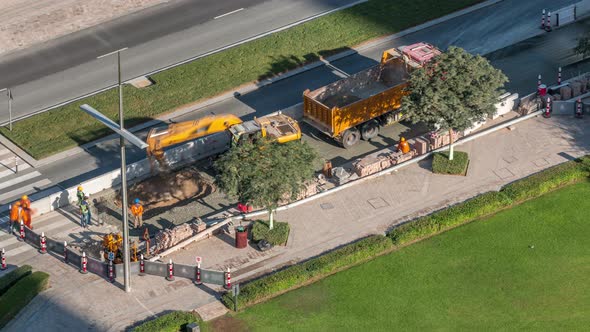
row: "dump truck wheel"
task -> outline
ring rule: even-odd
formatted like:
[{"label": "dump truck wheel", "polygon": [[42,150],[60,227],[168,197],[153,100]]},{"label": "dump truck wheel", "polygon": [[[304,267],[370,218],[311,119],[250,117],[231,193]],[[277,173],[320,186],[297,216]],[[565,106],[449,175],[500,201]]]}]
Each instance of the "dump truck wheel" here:
[{"label": "dump truck wheel", "polygon": [[381,121],[383,126],[388,126],[394,124],[396,121],[395,113],[391,112],[383,115],[382,114]]},{"label": "dump truck wheel", "polygon": [[361,135],[364,140],[368,140],[376,137],[379,133],[379,124],[376,120],[372,120],[362,125],[361,130]]},{"label": "dump truck wheel", "polygon": [[341,144],[344,148],[348,148],[353,146],[358,143],[361,137],[359,130],[355,128],[350,128],[343,133],[341,139]]}]

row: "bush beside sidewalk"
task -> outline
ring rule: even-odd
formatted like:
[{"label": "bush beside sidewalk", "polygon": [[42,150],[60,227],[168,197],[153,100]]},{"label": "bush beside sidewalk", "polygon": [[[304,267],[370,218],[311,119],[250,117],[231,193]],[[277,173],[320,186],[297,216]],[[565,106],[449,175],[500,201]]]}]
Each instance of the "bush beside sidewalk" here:
[{"label": "bush beside sidewalk", "polygon": [[[222,93],[244,84],[273,76],[336,53],[373,38],[394,33],[483,1],[475,0],[438,1],[434,0],[416,1],[404,0],[397,1],[373,0],[317,19],[295,27],[151,76],[156,85],[139,90],[129,86],[124,87],[126,126],[130,127],[150,120],[184,105]],[[43,158],[72,147],[90,142],[110,134],[110,130],[79,110],[79,105],[88,103],[112,119],[117,119],[117,90],[110,90],[100,94],[15,123],[13,132],[1,127],[0,132],[37,159]]]},{"label": "bush beside sidewalk", "polygon": [[8,273],[0,279],[1,294],[0,299],[0,328],[4,327],[11,320],[38,294],[48,288],[49,284],[49,274],[38,271],[31,273],[31,266],[24,265]]},{"label": "bush beside sidewalk", "polygon": [[[242,285],[238,303],[238,310],[272,298],[291,290],[307,285],[337,272],[351,267],[373,258],[477,219],[491,215],[530,199],[538,197],[561,187],[582,181],[587,181],[590,174],[590,155],[549,168],[505,186],[499,191],[492,191],[434,213],[403,224],[390,231],[387,236],[375,235],[347,245],[302,263],[290,266],[280,271],[249,282]],[[233,309],[234,305],[231,293],[227,293],[222,296],[222,301],[228,308]]]}]

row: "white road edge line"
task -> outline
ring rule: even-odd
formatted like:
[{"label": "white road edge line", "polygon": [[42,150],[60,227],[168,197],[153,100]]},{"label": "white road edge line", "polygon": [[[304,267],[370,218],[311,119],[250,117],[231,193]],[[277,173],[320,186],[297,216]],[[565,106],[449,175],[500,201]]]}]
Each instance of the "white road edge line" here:
[{"label": "white road edge line", "polygon": [[217,16],[213,18],[216,19],[217,19],[230,15],[241,11],[245,9],[244,8],[241,8],[236,10]]}]

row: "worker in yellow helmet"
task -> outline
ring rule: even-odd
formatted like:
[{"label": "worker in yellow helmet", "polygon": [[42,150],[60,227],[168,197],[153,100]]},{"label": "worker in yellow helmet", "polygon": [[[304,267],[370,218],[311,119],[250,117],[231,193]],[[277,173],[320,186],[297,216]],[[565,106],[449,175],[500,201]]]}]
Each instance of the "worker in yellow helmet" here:
[{"label": "worker in yellow helmet", "polygon": [[82,186],[78,186],[77,189],[76,198],[77,196],[77,204],[79,207],[82,203],[84,199],[85,195],[83,191],[83,187]]},{"label": "worker in yellow helmet", "polygon": [[398,148],[398,151],[400,151],[404,154],[410,152],[410,147],[408,142],[406,141],[404,137],[401,137],[400,141],[397,148]]}]

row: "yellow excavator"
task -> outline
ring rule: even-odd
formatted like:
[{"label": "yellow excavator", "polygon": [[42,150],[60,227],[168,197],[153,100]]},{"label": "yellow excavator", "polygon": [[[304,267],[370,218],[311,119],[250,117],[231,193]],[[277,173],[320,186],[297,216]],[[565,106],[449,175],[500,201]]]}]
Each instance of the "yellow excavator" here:
[{"label": "yellow excavator", "polygon": [[189,121],[171,124],[166,128],[152,128],[148,134],[146,141],[148,145],[147,152],[149,158],[155,158],[159,164],[165,166],[164,149],[170,147],[216,133],[227,131],[231,138],[231,144],[235,145],[247,140],[251,140],[257,136],[266,137],[274,141],[282,143],[301,139],[301,131],[299,125],[296,120],[280,112],[279,112],[244,122],[238,117],[232,114],[214,115],[207,116],[193,121]]}]

